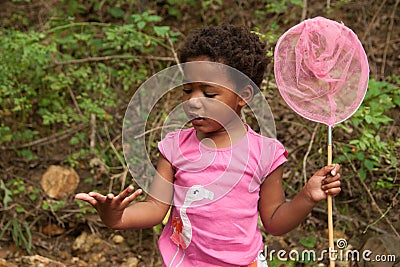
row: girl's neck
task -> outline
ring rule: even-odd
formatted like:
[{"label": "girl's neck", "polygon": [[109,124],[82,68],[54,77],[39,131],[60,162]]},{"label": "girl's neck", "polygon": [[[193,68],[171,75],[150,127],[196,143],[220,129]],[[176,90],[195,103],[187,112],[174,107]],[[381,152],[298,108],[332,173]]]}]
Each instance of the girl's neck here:
[{"label": "girl's neck", "polygon": [[224,127],[217,131],[206,133],[201,132],[197,132],[197,137],[205,146],[213,148],[222,148],[231,147],[243,138],[246,134],[248,130],[247,125],[242,122],[241,121],[240,125],[236,125],[228,128],[228,127],[224,128]]}]

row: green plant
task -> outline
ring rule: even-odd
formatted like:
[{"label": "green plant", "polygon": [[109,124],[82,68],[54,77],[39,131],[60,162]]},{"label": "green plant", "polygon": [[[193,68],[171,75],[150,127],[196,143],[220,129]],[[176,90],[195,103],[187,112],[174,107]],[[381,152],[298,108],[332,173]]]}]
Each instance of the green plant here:
[{"label": "green plant", "polygon": [[[366,179],[368,172],[372,172],[382,168],[382,166],[387,166],[393,170],[397,169],[398,159],[398,152],[400,145],[400,139],[391,139],[386,136],[386,130],[390,129],[389,125],[393,120],[392,115],[394,117],[400,107],[400,77],[395,77],[390,81],[377,81],[373,79],[370,80],[367,93],[362,104],[356,113],[347,121],[338,126],[347,132],[351,132],[354,138],[346,145],[342,149],[344,154],[335,160],[341,162],[353,161],[362,163],[357,165],[358,169],[358,173],[362,179]],[[376,182],[375,186],[391,189],[393,186],[394,177],[395,173],[391,172],[387,172],[381,175],[383,176]]]},{"label": "green plant", "polygon": [[295,266],[295,262],[293,261],[287,260],[289,261],[282,261],[276,258],[274,258],[270,261],[268,261],[268,266],[275,267],[287,266],[288,267],[293,267]]},{"label": "green plant", "polygon": [[287,10],[288,6],[291,5],[302,7],[303,7],[303,1],[299,0],[282,0],[284,1],[278,0],[274,0],[272,1],[268,1],[268,3],[266,5],[266,10],[270,13],[281,13]]},{"label": "green plant", "polygon": [[185,7],[190,7],[192,8],[198,4],[197,1],[193,0],[166,0],[164,4],[164,9],[167,10],[168,14],[169,15],[178,19],[180,19],[182,16],[182,11],[184,8]]},{"label": "green plant", "polygon": [[42,209],[48,211],[56,212],[58,210],[64,207],[66,203],[65,201],[47,200],[42,202]]},{"label": "green plant", "polygon": [[11,232],[11,236],[16,246],[25,248],[28,252],[30,252],[32,248],[32,237],[30,229],[26,222],[20,222],[15,218],[11,218],[5,225],[1,231],[0,234],[0,239],[2,238],[5,233],[9,230]]},{"label": "green plant", "polygon": [[[40,194],[40,190],[31,186],[27,187],[25,181],[21,178],[14,178],[5,183],[4,181],[0,180],[0,188],[3,192],[3,194],[0,194],[0,199],[3,203],[3,207],[7,210],[10,209],[20,213],[24,212],[29,209],[26,206],[36,202],[38,199]],[[22,198],[26,196],[33,202],[29,203],[25,203],[14,205],[11,209],[7,204],[15,202],[16,199]]]},{"label": "green plant", "polygon": [[78,206],[80,211],[77,215],[77,217],[82,217],[86,214],[96,214],[97,212],[91,205],[86,202],[80,201],[78,201],[76,202]]},{"label": "green plant", "polygon": [[[298,255],[293,253],[289,256],[287,253],[285,256],[280,255],[281,259],[278,257],[274,257],[270,260],[267,259],[268,265],[268,266],[275,267],[279,267],[283,266],[287,267],[302,266],[308,267],[315,266],[315,259],[300,259],[302,257],[302,252],[297,252],[300,254]],[[307,253],[304,253],[304,258],[305,257],[312,256]],[[298,259],[295,258],[297,257]]]},{"label": "green plant", "polygon": [[[108,9],[108,15],[124,23],[82,22],[75,22],[73,17],[65,17],[69,15],[83,14],[88,6],[77,1],[68,1],[67,14],[59,14],[47,22],[44,30],[38,31],[31,29],[26,32],[12,28],[0,28],[0,81],[0,148],[8,151],[13,150],[17,156],[28,162],[40,158],[44,154],[39,154],[34,144],[44,144],[61,141],[65,145],[63,154],[65,163],[75,167],[95,157],[107,167],[104,171],[111,175],[115,172],[121,170],[121,154],[115,149],[111,150],[112,145],[106,142],[115,142],[110,136],[118,136],[123,118],[121,114],[135,90],[149,75],[149,69],[156,71],[165,67],[169,62],[170,43],[176,42],[179,33],[172,31],[169,26],[162,25],[162,18],[150,11],[130,14],[120,4]],[[33,204],[42,208],[40,212],[45,212],[55,215],[69,204],[65,201],[43,200],[39,189],[25,184],[24,179],[12,177],[0,182],[0,199],[5,216],[12,218],[2,225],[0,237],[7,235],[19,246],[30,252],[32,245],[29,225],[25,223]],[[87,205],[79,205],[80,215],[96,211]],[[94,147],[89,142],[90,130],[95,131]],[[164,54],[167,60],[159,62],[155,54],[162,58]],[[100,177],[93,172],[92,184]],[[107,5],[114,1],[103,1]],[[91,1],[94,6],[96,1]],[[28,200],[23,202],[18,199]]]},{"label": "green plant", "polygon": [[[265,20],[265,17],[269,17],[274,16],[278,17],[278,15],[287,11],[289,7],[296,7],[298,8],[303,7],[303,1],[299,0],[286,0],[282,1],[278,0],[274,0],[272,1],[267,1],[263,9],[255,9],[254,14],[257,20],[261,21]],[[254,32],[258,34],[260,38],[266,42],[267,44],[275,44],[280,36],[284,33],[279,29],[282,24],[278,19],[274,20],[268,22],[263,25],[263,30],[261,31],[259,27],[254,27]],[[271,50],[267,52],[271,58],[273,54],[272,50],[273,46],[271,45]]]},{"label": "green plant", "polygon": [[8,207],[8,203],[12,202],[13,201],[12,196],[13,195],[10,189],[7,188],[3,180],[0,180],[0,189],[3,190],[4,194],[3,196],[0,195],[1,198],[3,203],[3,207],[6,208]]},{"label": "green plant", "polygon": [[[25,181],[20,178],[16,178],[11,180],[6,183],[2,180],[0,180],[0,189],[5,193],[2,195],[0,195],[0,200],[2,200],[4,208],[8,209],[8,203],[13,202],[15,196],[19,196],[24,194],[26,190]],[[21,206],[17,206],[17,210],[15,211],[20,212],[24,210]]]},{"label": "green plant", "polygon": [[30,228],[25,221],[22,222],[17,218],[19,213],[25,212],[25,208],[20,204],[17,203],[10,208],[9,203],[14,203],[14,197],[19,195],[23,193],[26,189],[24,181],[21,179],[14,179],[5,184],[3,180],[0,180],[0,188],[3,192],[3,194],[0,194],[0,200],[2,200],[3,206],[7,214],[14,214],[8,218],[6,223],[2,227],[0,234],[0,240],[6,233],[10,234],[14,242],[17,247],[22,247],[30,252],[32,248],[32,238]]},{"label": "green plant", "polygon": [[[68,128],[82,124],[89,125],[91,116],[95,116],[97,123],[107,122],[112,124],[115,120],[110,112],[118,106],[125,106],[127,97],[122,95],[126,91],[128,96],[135,87],[147,77],[147,68],[138,60],[147,55],[150,59],[155,49],[169,49],[165,38],[172,42],[176,41],[178,33],[172,31],[169,26],[155,25],[163,19],[150,11],[126,16],[127,23],[122,25],[93,22],[50,21],[48,30],[41,32],[22,32],[12,29],[0,29],[0,50],[8,53],[0,53],[0,72],[7,75],[0,75],[0,113],[4,119],[0,126],[0,145],[22,146],[26,148],[16,150],[19,156],[29,161],[38,157],[26,144],[39,138],[53,134],[61,134]],[[82,152],[71,154],[70,161],[73,165],[80,156],[89,155],[81,151],[88,148],[88,132],[84,131],[70,138],[70,144]]]},{"label": "green plant", "polygon": [[315,237],[301,237],[303,238],[299,238],[301,239],[299,240],[302,245],[308,248],[313,248],[315,245],[317,241]]}]

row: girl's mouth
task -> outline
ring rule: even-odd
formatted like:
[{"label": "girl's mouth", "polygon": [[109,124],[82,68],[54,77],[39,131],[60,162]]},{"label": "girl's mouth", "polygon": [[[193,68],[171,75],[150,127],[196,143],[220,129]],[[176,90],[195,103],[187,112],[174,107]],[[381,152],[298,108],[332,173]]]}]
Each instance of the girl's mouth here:
[{"label": "girl's mouth", "polygon": [[189,116],[188,117],[193,126],[197,126],[202,124],[205,118],[198,115],[198,114],[191,113],[187,115]]},{"label": "girl's mouth", "polygon": [[191,118],[191,122],[193,126],[198,126],[202,124],[204,120],[204,118],[200,117],[196,117],[192,119]]},{"label": "girl's mouth", "polygon": [[190,121],[197,119],[202,119],[204,118],[199,115],[200,114],[193,113],[187,113],[187,116]]}]

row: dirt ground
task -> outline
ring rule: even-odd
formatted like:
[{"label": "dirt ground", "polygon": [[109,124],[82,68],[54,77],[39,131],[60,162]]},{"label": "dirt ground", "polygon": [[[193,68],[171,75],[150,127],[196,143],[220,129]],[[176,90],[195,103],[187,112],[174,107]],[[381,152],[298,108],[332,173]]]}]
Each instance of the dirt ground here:
[{"label": "dirt ground", "polygon": [[[59,210],[36,211],[42,207],[33,207],[26,215],[32,236],[32,250],[28,252],[18,247],[13,241],[11,236],[3,236],[0,240],[0,266],[99,266],[106,267],[161,266],[161,260],[157,245],[157,239],[161,230],[161,226],[152,229],[138,230],[113,231],[104,227],[97,215],[88,208],[79,206],[71,194],[63,199],[66,204]],[[327,1],[308,0],[306,17],[325,16],[343,22],[357,33],[367,52],[372,76],[378,79],[395,74],[400,76],[400,58],[398,52],[400,48],[400,9],[398,0],[378,1],[371,0],[349,1],[329,1],[337,7],[326,12]],[[351,181],[347,181],[343,188],[345,192],[335,199],[335,238],[345,238],[355,248],[360,248],[368,237],[380,234],[393,234],[392,227],[399,231],[398,198],[393,209],[386,215],[388,220],[381,220],[364,231],[374,218],[380,217],[371,215],[374,211],[365,211],[369,200],[350,196]],[[290,155],[286,173],[287,183],[287,197],[292,198],[297,188],[290,187],[293,177],[302,175],[301,164],[308,147],[313,131],[317,126],[300,117],[288,108],[273,85],[275,81],[271,80],[265,82],[266,97],[274,114],[278,138],[287,148]],[[4,180],[20,177],[26,181],[26,191],[38,184],[42,175],[51,164],[61,165],[65,157],[65,144],[59,143],[48,143],[45,148],[41,146],[31,147],[42,157],[28,164],[11,151],[7,150],[0,151],[0,174]],[[326,225],[326,203],[320,203],[305,221],[294,231],[284,236],[274,237],[263,232],[265,241],[270,249],[301,249],[317,248],[321,250],[327,247]],[[217,8],[190,18],[190,11],[178,22],[172,19],[165,21],[185,34],[195,25],[203,24],[204,17],[217,16],[231,22],[254,20],[248,10],[264,7],[263,1],[248,3],[240,1],[242,7],[226,4],[225,10]],[[294,7],[283,15],[279,13],[272,19],[287,28],[299,22],[304,10]],[[82,162],[76,170],[82,180],[93,176],[93,169],[88,162]],[[8,1],[0,1],[1,5],[11,12],[18,6]],[[325,159],[312,158],[307,168],[314,169]],[[94,189],[81,182],[75,192],[86,192]],[[375,195],[379,205],[386,206],[388,199],[383,195]],[[6,225],[11,218],[0,215],[0,225]],[[106,189],[109,185],[99,180],[98,188]],[[339,215],[345,206],[351,216]],[[348,136],[344,133],[337,138],[344,142]],[[398,117],[395,132],[400,136]],[[35,12],[44,12],[38,3]],[[324,138],[320,138],[321,144],[313,145],[323,147]],[[49,200],[42,191],[42,200]],[[306,264],[298,262],[295,266],[303,266]],[[4,8],[0,13],[0,17],[4,16]],[[87,214],[82,214],[82,209],[86,210]],[[271,77],[273,69],[268,70]],[[164,12],[160,7],[160,16]],[[325,259],[322,264],[328,263]]]}]

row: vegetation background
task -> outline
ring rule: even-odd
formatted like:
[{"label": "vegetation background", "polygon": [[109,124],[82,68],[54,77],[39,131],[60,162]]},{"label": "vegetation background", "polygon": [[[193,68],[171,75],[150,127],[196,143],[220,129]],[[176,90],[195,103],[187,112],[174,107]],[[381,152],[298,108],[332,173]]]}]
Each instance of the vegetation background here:
[{"label": "vegetation background", "polygon": [[[363,104],[355,115],[334,129],[334,161],[342,164],[343,192],[335,199],[334,208],[335,238],[345,238],[351,248],[360,248],[368,237],[386,235],[399,238],[399,220],[400,88],[400,50],[399,0],[302,0],[236,1],[209,0],[199,1],[189,0],[139,1],[119,0],[1,0],[0,6],[0,258],[5,266],[29,266],[28,256],[40,255],[63,266],[129,266],[162,266],[156,242],[163,225],[146,230],[112,231],[103,226],[91,207],[75,201],[72,194],[59,198],[48,197],[39,180],[51,164],[74,168],[81,178],[77,191],[117,192],[132,180],[122,157],[121,132],[124,113],[131,97],[142,82],[159,71],[176,63],[176,51],[184,38],[194,28],[226,22],[246,25],[258,33],[269,44],[271,57],[276,40],[289,28],[307,18],[322,16],[344,23],[358,35],[367,53],[371,70],[369,88]],[[286,195],[289,200],[302,187],[307,175],[325,163],[326,128],[302,118],[289,109],[280,96],[275,85],[271,63],[262,88],[274,114],[278,137],[289,151],[289,161],[285,174]],[[325,203],[320,203],[296,231],[281,237],[272,237],[265,233],[265,240],[270,248],[323,250],[327,247]],[[155,108],[148,125],[147,139],[149,148],[155,148],[160,134],[158,130],[168,112],[177,103],[176,96],[168,95]],[[285,262],[284,266],[314,266],[315,259]],[[157,149],[151,149],[151,158],[156,157]],[[270,266],[279,266],[280,262],[272,261]],[[83,240],[89,247],[78,245]]]}]

